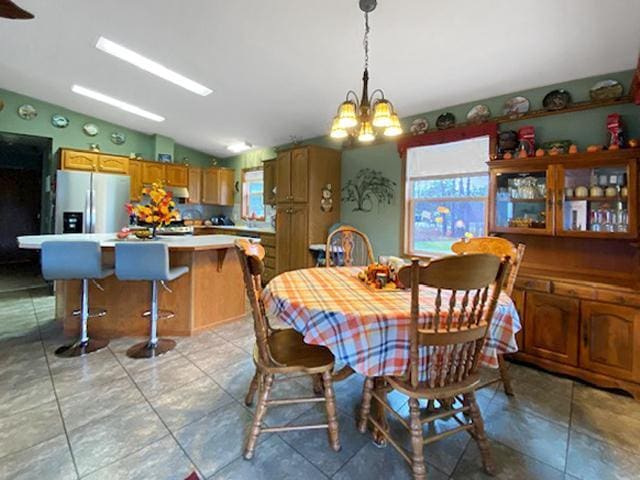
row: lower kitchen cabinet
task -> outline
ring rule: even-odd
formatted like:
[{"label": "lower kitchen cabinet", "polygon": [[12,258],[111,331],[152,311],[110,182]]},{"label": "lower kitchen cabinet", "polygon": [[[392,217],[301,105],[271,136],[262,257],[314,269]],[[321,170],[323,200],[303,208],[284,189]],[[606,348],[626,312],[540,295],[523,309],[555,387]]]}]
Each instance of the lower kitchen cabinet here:
[{"label": "lower kitchen cabinet", "polygon": [[581,330],[582,342],[580,352],[580,365],[589,370],[628,380],[640,381],[640,311],[634,308],[597,302],[583,301],[581,305]]},{"label": "lower kitchen cabinet", "polygon": [[578,328],[579,301],[572,298],[535,292],[527,293],[525,316],[525,350],[540,357],[575,366],[578,364],[578,340],[577,336]]}]

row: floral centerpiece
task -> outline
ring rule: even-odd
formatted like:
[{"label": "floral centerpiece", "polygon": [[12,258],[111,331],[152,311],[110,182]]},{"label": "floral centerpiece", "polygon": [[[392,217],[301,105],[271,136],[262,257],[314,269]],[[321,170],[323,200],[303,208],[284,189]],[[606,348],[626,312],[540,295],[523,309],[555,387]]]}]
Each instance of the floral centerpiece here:
[{"label": "floral centerpiece", "polygon": [[149,225],[152,239],[156,236],[156,228],[168,225],[178,218],[178,211],[175,207],[175,203],[172,198],[172,193],[166,191],[163,187],[162,183],[154,183],[149,187],[142,188],[142,195],[149,199],[149,203],[127,204],[126,208],[130,215],[134,215],[138,222]]}]

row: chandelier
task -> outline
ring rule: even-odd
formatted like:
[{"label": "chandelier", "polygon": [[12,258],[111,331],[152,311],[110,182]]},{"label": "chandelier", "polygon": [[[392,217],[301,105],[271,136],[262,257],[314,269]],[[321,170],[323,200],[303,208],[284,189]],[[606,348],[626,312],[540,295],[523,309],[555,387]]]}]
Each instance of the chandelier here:
[{"label": "chandelier", "polygon": [[370,28],[368,15],[377,7],[377,0],[359,0],[359,6],[364,13],[365,23],[364,38],[363,42],[364,50],[364,71],[362,79],[362,93],[359,99],[355,91],[351,90],[347,92],[345,101],[341,103],[333,120],[330,133],[331,138],[340,139],[348,137],[356,137],[359,141],[364,143],[371,142],[376,139],[377,134],[381,133],[387,137],[394,137],[403,133],[399,118],[395,112],[392,103],[385,98],[384,93],[381,89],[375,89],[369,97],[368,93],[369,39]]}]

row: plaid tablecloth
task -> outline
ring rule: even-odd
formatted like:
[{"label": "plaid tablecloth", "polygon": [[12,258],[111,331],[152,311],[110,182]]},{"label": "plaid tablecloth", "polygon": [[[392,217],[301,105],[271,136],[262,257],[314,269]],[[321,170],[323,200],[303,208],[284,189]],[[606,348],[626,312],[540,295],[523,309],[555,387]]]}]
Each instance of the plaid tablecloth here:
[{"label": "plaid tablecloth", "polygon": [[[315,268],[286,272],[271,280],[263,293],[263,300],[268,311],[304,335],[305,343],[326,346],[331,350],[339,363],[345,363],[361,374],[369,376],[403,375],[408,367],[409,354],[410,291],[386,292],[370,291],[356,276],[361,267],[340,267],[335,268]],[[514,335],[521,329],[518,314],[512,301],[506,294],[501,294],[480,359],[480,365],[497,368],[497,354],[517,352],[518,348]],[[434,305],[436,290],[421,287],[420,307],[422,316],[427,314],[430,305]]]}]

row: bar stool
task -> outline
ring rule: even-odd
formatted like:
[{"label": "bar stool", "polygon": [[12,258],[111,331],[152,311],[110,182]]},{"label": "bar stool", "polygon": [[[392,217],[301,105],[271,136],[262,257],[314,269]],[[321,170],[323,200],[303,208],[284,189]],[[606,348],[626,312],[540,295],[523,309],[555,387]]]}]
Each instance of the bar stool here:
[{"label": "bar stool", "polygon": [[167,339],[159,339],[157,335],[157,325],[158,319],[168,319],[173,317],[175,313],[168,311],[158,311],[158,288],[161,284],[167,291],[171,292],[164,282],[174,280],[188,272],[189,268],[185,266],[170,268],[168,246],[163,243],[133,243],[117,242],[115,248],[115,267],[116,275],[119,280],[144,281],[151,281],[152,285],[151,302],[151,309],[143,314],[144,317],[151,316],[150,337],[148,341],[139,343],[129,348],[126,355],[132,358],[152,358],[172,350],[176,344],[175,340]]},{"label": "bar stool", "polygon": [[81,316],[81,337],[72,344],[60,347],[54,353],[60,357],[75,357],[97,351],[107,346],[110,341],[106,340],[89,338],[87,328],[88,319],[106,315],[106,309],[89,309],[88,286],[89,280],[93,281],[96,286],[102,290],[96,280],[102,279],[113,274],[115,269],[103,267],[100,243],[93,241],[44,241],[41,247],[41,257],[42,275],[47,280],[74,280],[81,279],[81,307],[73,312],[73,316]]}]

